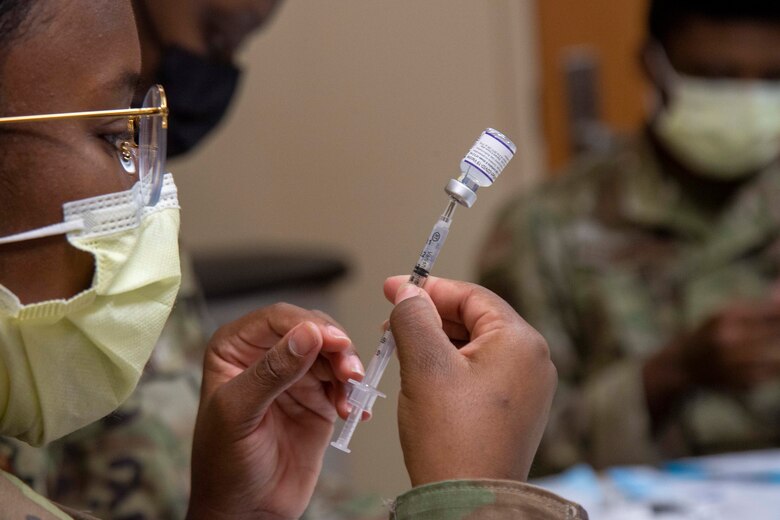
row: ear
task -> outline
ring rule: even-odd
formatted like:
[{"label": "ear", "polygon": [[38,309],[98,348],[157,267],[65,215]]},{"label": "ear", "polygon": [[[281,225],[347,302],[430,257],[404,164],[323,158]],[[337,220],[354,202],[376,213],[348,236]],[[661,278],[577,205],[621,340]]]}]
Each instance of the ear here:
[{"label": "ear", "polygon": [[661,89],[663,84],[662,77],[662,72],[659,66],[657,53],[659,52],[658,48],[661,44],[655,40],[647,39],[640,49],[638,55],[640,66],[645,76],[656,88]]},{"label": "ear", "polygon": [[642,71],[652,86],[657,99],[657,104],[664,106],[668,105],[669,98],[668,85],[664,78],[663,65],[658,61],[664,58],[658,55],[663,51],[662,44],[655,40],[648,38],[639,50],[638,57]]}]

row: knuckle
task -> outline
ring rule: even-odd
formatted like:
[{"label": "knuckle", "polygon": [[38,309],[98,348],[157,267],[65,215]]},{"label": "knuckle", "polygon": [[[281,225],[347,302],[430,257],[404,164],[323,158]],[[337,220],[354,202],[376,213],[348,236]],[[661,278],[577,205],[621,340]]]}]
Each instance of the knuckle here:
[{"label": "knuckle", "polygon": [[514,348],[513,351],[526,362],[530,360],[539,363],[551,362],[551,350],[547,341],[537,330],[523,322],[515,326],[506,328],[507,342],[521,348]]},{"label": "knuckle", "polygon": [[267,309],[270,313],[289,314],[287,313],[297,312],[302,310],[301,308],[291,304],[284,302],[278,302],[270,305]]},{"label": "knuckle", "polygon": [[310,312],[315,316],[324,322],[328,324],[333,324],[336,322],[327,313],[319,309],[312,309]]},{"label": "knuckle", "polygon": [[265,385],[271,386],[275,386],[284,379],[284,375],[287,371],[287,364],[277,349],[270,349],[264,357],[261,362],[256,365],[256,371],[255,375],[258,381]]}]

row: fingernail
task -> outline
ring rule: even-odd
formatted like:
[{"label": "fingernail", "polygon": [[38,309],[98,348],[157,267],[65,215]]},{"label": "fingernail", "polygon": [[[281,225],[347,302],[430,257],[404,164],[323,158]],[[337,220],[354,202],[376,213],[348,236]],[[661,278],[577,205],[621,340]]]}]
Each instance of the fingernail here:
[{"label": "fingernail", "polygon": [[421,288],[409,283],[405,283],[399,290],[397,294],[395,303],[397,304],[407,299],[415,297],[420,295]]},{"label": "fingernail", "polygon": [[288,341],[288,347],[293,354],[299,357],[304,357],[312,351],[319,343],[319,339],[313,325],[308,323],[305,323],[298,326],[291,335]]},{"label": "fingernail", "polygon": [[361,377],[365,376],[365,371],[363,367],[362,363],[358,357],[354,355],[351,355],[348,364],[352,373],[360,375]]},{"label": "fingernail", "polygon": [[336,338],[350,340],[349,336],[347,336],[345,332],[333,325],[328,325],[326,329],[330,335]]}]

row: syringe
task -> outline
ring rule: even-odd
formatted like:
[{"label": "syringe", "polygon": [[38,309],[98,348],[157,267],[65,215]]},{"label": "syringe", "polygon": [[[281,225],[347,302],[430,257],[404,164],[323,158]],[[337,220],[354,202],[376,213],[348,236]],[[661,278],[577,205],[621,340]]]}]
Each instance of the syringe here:
[{"label": "syringe", "polygon": [[[444,191],[450,196],[447,206],[435,224],[428,238],[410,277],[409,282],[419,287],[423,287],[448,235],[454,212],[458,204],[471,208],[476,200],[478,188],[492,185],[516,152],[516,146],[503,134],[489,127],[480,136],[461,162],[461,177],[450,180]],[[348,401],[352,408],[338,438],[331,445],[347,453],[351,452],[348,445],[364,412],[370,412],[377,397],[387,397],[377,387],[396,347],[392,331],[388,328],[383,335],[362,381],[349,380],[350,389]]]}]

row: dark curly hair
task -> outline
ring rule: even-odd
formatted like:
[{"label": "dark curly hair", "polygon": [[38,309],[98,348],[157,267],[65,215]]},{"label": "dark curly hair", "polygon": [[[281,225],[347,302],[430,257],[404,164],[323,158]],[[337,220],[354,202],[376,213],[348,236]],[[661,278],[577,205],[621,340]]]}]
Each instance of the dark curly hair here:
[{"label": "dark curly hair", "polygon": [[691,18],[698,17],[719,21],[735,21],[742,20],[775,23],[780,23],[780,1],[776,0],[652,0],[650,7],[648,19],[648,30],[650,35],[657,40],[664,43]]}]

